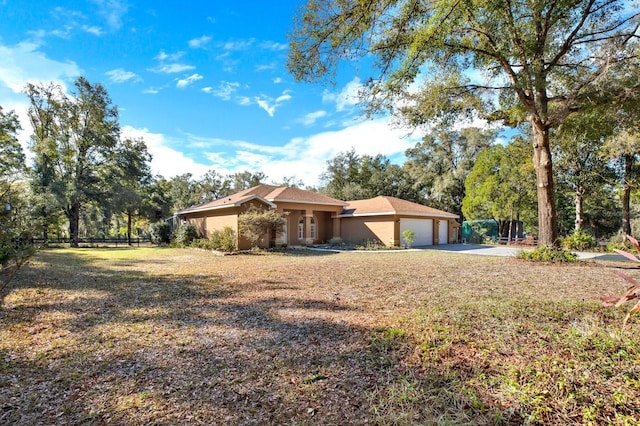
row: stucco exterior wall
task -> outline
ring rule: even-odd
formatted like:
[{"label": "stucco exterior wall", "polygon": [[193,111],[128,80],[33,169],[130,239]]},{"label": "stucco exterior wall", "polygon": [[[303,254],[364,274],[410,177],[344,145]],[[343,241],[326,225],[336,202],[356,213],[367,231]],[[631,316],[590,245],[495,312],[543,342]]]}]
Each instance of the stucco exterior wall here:
[{"label": "stucco exterior wall", "polygon": [[380,216],[378,217],[353,217],[341,219],[341,235],[344,241],[355,243],[360,243],[373,240],[377,240],[383,244],[388,245],[393,245],[395,238],[395,221],[393,216]]}]

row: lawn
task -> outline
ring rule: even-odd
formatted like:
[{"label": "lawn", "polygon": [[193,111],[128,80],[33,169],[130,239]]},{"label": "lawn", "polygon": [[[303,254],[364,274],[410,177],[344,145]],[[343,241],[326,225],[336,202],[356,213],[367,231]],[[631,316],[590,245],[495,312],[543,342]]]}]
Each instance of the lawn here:
[{"label": "lawn", "polygon": [[[621,293],[627,285],[611,271],[631,264],[584,263],[573,265],[530,264],[517,259],[434,252],[352,253],[331,254],[304,252],[219,256],[209,252],[185,249],[101,249],[53,250],[41,252],[24,268],[0,299],[0,424],[115,424],[138,425],[161,424],[298,425],[331,424],[428,425],[559,424],[640,424],[640,321],[633,317],[624,331],[620,327],[626,311],[600,307],[599,297]],[[627,269],[626,274],[640,278],[640,270]]]}]

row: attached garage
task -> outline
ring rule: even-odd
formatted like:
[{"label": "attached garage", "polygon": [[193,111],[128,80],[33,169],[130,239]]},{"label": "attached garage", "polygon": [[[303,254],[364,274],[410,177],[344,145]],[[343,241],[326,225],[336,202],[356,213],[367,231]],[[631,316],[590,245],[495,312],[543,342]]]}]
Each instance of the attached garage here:
[{"label": "attached garage", "polygon": [[340,220],[341,234],[344,241],[356,242],[376,240],[386,245],[403,245],[402,234],[404,230],[412,230],[415,234],[414,246],[430,246],[436,244],[448,244],[455,241],[459,225],[456,220],[458,215],[435,209],[426,206],[389,196],[379,196],[374,198],[363,200],[350,201],[341,214],[335,217]]},{"label": "attached garage", "polygon": [[415,239],[412,245],[415,246],[424,246],[433,245],[433,219],[400,218],[400,238],[402,239],[403,232],[406,230],[412,230],[415,234]]}]

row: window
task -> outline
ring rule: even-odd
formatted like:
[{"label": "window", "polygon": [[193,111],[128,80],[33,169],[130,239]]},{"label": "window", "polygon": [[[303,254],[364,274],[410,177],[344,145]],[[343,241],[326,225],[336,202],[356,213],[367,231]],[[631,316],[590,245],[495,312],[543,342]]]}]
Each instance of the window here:
[{"label": "window", "polygon": [[[305,217],[301,217],[298,223],[298,239],[301,240],[305,239]],[[317,236],[316,229],[317,229],[316,225],[316,221],[315,217],[311,217],[310,224],[310,239],[315,240],[316,240]]]},{"label": "window", "polygon": [[315,217],[312,217],[311,219],[310,232],[310,237],[312,240],[316,240],[316,224]]}]

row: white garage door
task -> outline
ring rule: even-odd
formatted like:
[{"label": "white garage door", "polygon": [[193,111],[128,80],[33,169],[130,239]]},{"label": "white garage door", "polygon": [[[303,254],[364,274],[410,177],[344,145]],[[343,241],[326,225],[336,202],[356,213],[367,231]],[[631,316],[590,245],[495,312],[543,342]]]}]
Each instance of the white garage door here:
[{"label": "white garage door", "polygon": [[448,221],[444,220],[440,220],[439,225],[439,244],[448,244]]},{"label": "white garage door", "polygon": [[402,234],[404,230],[409,229],[415,232],[415,239],[413,246],[433,245],[433,221],[430,219],[413,219],[405,218],[400,220],[400,233],[401,243],[404,244],[402,240]]}]

